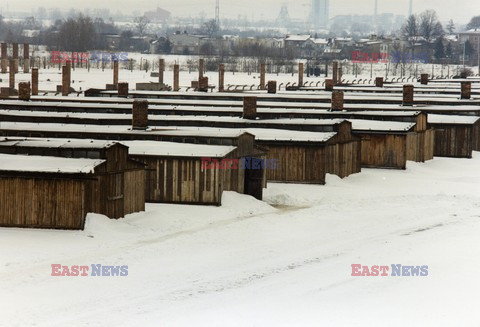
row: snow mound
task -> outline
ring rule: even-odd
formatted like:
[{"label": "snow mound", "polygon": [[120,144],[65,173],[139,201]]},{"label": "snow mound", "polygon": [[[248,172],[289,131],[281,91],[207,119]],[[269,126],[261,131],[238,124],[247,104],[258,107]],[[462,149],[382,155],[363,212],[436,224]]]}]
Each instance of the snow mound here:
[{"label": "snow mound", "polygon": [[268,188],[264,193],[264,200],[271,205],[276,206],[296,206],[300,207],[312,205],[312,204],[322,202],[324,196],[322,193],[322,185],[293,184],[271,183]]},{"label": "snow mound", "polygon": [[237,192],[228,191],[224,191],[222,197],[222,204],[221,209],[230,212],[234,213],[237,217],[258,215],[262,214],[271,213],[276,211],[276,209],[266,202],[260,201],[251,196],[237,193]]},{"label": "snow mound", "polygon": [[137,228],[127,223],[126,219],[111,219],[106,216],[98,214],[89,213],[86,218],[84,233],[88,236],[94,238],[111,239],[115,239],[128,237],[129,233],[133,237],[137,232]]}]

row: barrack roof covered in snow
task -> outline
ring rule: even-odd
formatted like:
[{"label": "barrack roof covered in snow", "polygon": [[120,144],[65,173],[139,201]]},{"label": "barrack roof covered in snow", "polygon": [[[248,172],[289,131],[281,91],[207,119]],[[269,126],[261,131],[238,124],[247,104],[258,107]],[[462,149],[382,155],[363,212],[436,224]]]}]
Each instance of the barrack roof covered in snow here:
[{"label": "barrack roof covered in snow", "polygon": [[105,162],[105,160],[88,159],[66,158],[57,157],[39,156],[0,154],[0,171],[21,172],[57,173],[66,174],[89,174],[93,173],[95,168]]},{"label": "barrack roof covered in snow", "polygon": [[445,115],[429,114],[428,117],[428,123],[435,124],[457,124],[462,125],[460,124],[470,125],[474,124],[480,120],[480,117],[474,116],[449,115]]},{"label": "barrack roof covered in snow", "polygon": [[8,137],[0,138],[0,146],[32,147],[49,148],[74,148],[97,149],[101,149],[108,148],[116,144],[120,144],[119,142],[105,141],[94,140],[76,139],[42,139],[30,138]]},{"label": "barrack roof covered in snow", "polygon": [[[338,133],[332,132],[316,132],[296,131],[290,130],[272,129],[250,128],[246,129],[241,129],[241,130],[255,135],[255,139],[258,141],[264,141],[305,142],[326,142]],[[224,129],[220,129],[221,131],[226,130]]]},{"label": "barrack roof covered in snow", "polygon": [[0,146],[30,147],[47,148],[65,148],[100,149],[107,148],[113,145],[118,144],[129,148],[129,154],[134,155],[170,156],[181,157],[223,157],[238,148],[234,146],[212,145],[181,143],[158,141],[122,141],[116,142],[95,140],[52,138],[27,138],[9,137],[7,138],[0,138]]},{"label": "barrack roof covered in snow", "polygon": [[309,35],[288,35],[285,39],[285,41],[306,41],[312,37]]},{"label": "barrack roof covered in snow", "polygon": [[192,136],[218,138],[238,137],[244,134],[250,134],[244,130],[234,129],[228,129],[220,131],[216,129],[210,129],[198,127],[191,128],[181,127],[164,127],[145,131],[135,130],[131,130],[131,126],[113,125],[109,126],[95,125],[68,124],[52,123],[40,123],[6,122],[1,122],[0,130],[17,130],[19,127],[28,131],[67,131],[74,132],[97,133],[115,134],[120,133],[124,134],[143,135],[149,134],[163,136],[174,136],[185,137]]},{"label": "barrack roof covered in snow", "polygon": [[389,121],[362,120],[358,119],[352,119],[348,120],[352,123],[352,131],[370,131],[389,132],[387,131],[396,132],[406,132],[411,130],[415,127],[416,123],[403,122]]},{"label": "barrack roof covered in snow", "polygon": [[183,157],[209,157],[220,158],[225,156],[237,149],[237,147],[233,146],[209,145],[198,144],[180,143],[156,141],[122,141],[122,143],[129,147],[129,153],[132,155],[141,155]]}]

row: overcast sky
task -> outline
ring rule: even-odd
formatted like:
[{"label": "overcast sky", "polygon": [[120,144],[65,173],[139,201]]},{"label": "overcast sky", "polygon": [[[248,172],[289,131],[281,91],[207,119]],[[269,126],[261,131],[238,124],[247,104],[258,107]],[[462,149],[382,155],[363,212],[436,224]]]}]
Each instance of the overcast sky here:
[{"label": "overcast sky", "polygon": [[[196,16],[200,11],[204,11],[208,17],[213,17],[215,10],[215,0],[82,0],[73,1],[69,0],[0,0],[0,9],[5,11],[7,7],[12,11],[30,11],[32,7],[43,6],[47,8],[57,7],[65,9],[75,6],[80,9],[87,8],[108,8],[113,11],[119,10],[127,13],[135,11],[143,12],[154,8],[158,6],[170,11],[176,16]],[[311,0],[220,0],[221,8],[221,17],[235,18],[240,14],[254,19],[273,18],[278,15],[282,3],[287,3],[291,17],[296,18],[301,18],[308,14]],[[447,21],[451,18],[460,23],[467,23],[473,15],[480,15],[480,0],[414,0],[414,12],[420,12],[427,9],[435,9],[441,21]],[[331,6],[331,17],[341,14],[373,14],[374,0],[330,0]],[[379,13],[390,12],[407,15],[409,0],[378,0]]]}]

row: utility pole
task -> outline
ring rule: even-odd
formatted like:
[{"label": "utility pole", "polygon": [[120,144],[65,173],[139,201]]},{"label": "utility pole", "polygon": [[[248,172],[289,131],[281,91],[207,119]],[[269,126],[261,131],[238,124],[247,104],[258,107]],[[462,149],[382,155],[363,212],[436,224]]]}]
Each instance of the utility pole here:
[{"label": "utility pole", "polygon": [[478,72],[480,75],[480,33],[478,37],[477,35],[477,63],[479,72]]}]

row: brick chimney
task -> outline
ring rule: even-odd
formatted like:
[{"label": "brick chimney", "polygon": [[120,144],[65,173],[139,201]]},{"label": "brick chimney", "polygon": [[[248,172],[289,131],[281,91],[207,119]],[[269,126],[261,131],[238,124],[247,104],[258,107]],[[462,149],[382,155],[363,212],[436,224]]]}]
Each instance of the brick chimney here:
[{"label": "brick chimney", "polygon": [[413,106],[414,102],[414,86],[409,84],[403,86],[403,106]]},{"label": "brick chimney", "polygon": [[12,44],[13,50],[12,48],[13,53],[13,57],[15,68],[15,73],[18,73],[19,59],[19,47],[18,43],[14,43]]},{"label": "brick chimney", "polygon": [[268,81],[268,85],[267,87],[268,93],[272,94],[276,94],[277,86],[277,82],[275,81]]},{"label": "brick chimney", "polygon": [[129,91],[129,83],[125,82],[119,82],[118,85],[118,89],[117,89],[119,98],[120,97],[128,97]]},{"label": "brick chimney", "polygon": [[39,69],[35,67],[31,69],[31,75],[32,95],[38,95],[38,90],[39,84],[38,86],[39,80]]},{"label": "brick chimney", "polygon": [[429,77],[429,75],[427,74],[421,74],[421,84],[424,85],[428,85]]},{"label": "brick chimney", "polygon": [[204,64],[204,59],[199,59],[199,82],[200,80],[204,75],[204,69],[205,71]]},{"label": "brick chimney", "polygon": [[164,78],[165,64],[165,60],[163,59],[159,59],[159,84],[164,84]]},{"label": "brick chimney", "polygon": [[9,87],[12,91],[15,87],[15,73],[16,75],[15,68],[15,63],[13,59],[10,59],[9,64]]},{"label": "brick chimney", "polygon": [[471,82],[464,81],[466,82],[461,82],[461,99],[470,99],[471,97]]},{"label": "brick chimney", "polygon": [[331,105],[331,110],[334,111],[342,111],[344,108],[344,92],[342,91],[334,91],[332,92]]},{"label": "brick chimney", "polygon": [[25,101],[29,101],[30,99],[30,91],[31,93],[30,86],[30,82],[20,82],[19,85],[19,100]]},{"label": "brick chimney", "polygon": [[337,61],[333,61],[333,69],[332,67],[333,73],[333,82],[335,86],[338,82],[338,63]]},{"label": "brick chimney", "polygon": [[68,96],[69,93],[70,81],[69,67],[65,65],[66,66],[62,66],[62,96]]},{"label": "brick chimney", "polygon": [[198,91],[203,92],[208,92],[208,77],[204,76],[200,78],[198,82]]},{"label": "brick chimney", "polygon": [[179,91],[180,87],[179,86],[179,72],[180,68],[178,64],[175,64],[174,66],[173,75],[174,73],[173,84],[173,91]]},{"label": "brick chimney", "polygon": [[246,119],[256,119],[257,113],[257,98],[255,97],[244,97],[243,106],[243,118]]},{"label": "brick chimney", "polygon": [[298,87],[303,87],[304,83],[304,65],[303,63],[299,63],[298,72]]},{"label": "brick chimney", "polygon": [[7,46],[8,46],[7,43],[2,42],[1,45],[1,72],[2,74],[6,74],[8,69],[8,65]]},{"label": "brick chimney", "polygon": [[223,92],[224,90],[224,82],[225,70],[225,66],[224,64],[220,64],[219,67],[219,83],[218,90],[219,92]]},{"label": "brick chimney", "polygon": [[29,45],[30,44],[26,43],[24,45],[24,65],[23,72],[25,73],[29,73],[30,71],[30,62],[29,49]]},{"label": "brick chimney", "polygon": [[328,91],[333,91],[334,87],[334,83],[333,79],[326,79],[325,82],[325,90]]},{"label": "brick chimney", "polygon": [[146,130],[148,127],[148,101],[144,100],[134,100],[133,104],[132,115],[132,129],[135,130]]},{"label": "brick chimney", "polygon": [[266,66],[263,62],[261,65],[260,63],[260,80],[259,85],[261,90],[263,90],[265,89],[265,85],[266,77],[265,79],[266,73]]},{"label": "brick chimney", "polygon": [[115,87],[115,89],[118,89],[119,73],[119,63],[117,59],[115,59],[113,63],[113,84]]}]

